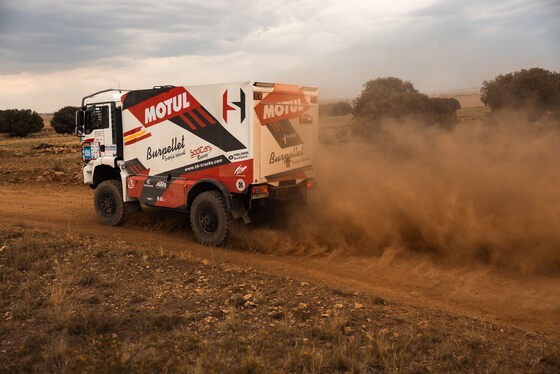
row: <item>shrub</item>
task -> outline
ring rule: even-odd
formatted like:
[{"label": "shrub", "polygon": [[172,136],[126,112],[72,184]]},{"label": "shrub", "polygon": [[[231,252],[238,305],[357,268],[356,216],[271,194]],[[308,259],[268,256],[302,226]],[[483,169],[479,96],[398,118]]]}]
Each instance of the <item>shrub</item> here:
[{"label": "shrub", "polygon": [[350,104],[351,103],[341,101],[341,102],[334,103],[330,105],[329,111],[329,115],[334,116],[343,116],[348,114],[352,112],[352,108]]},{"label": "shrub", "polygon": [[39,132],[44,126],[42,119],[38,113],[29,109],[22,110],[16,109],[10,109],[8,110],[4,110],[1,114],[1,121],[2,125],[0,126],[2,131],[7,133],[11,136],[15,136],[24,137],[31,133]]},{"label": "shrub", "polygon": [[72,106],[65,106],[54,113],[53,119],[51,121],[51,125],[57,133],[64,133],[69,134],[74,132],[75,126],[75,119],[76,111],[80,108]]},{"label": "shrub", "polygon": [[352,107],[350,103],[342,101],[334,103],[320,104],[319,107],[319,114],[322,116],[343,116],[352,113]]},{"label": "shrub", "polygon": [[481,101],[488,106],[494,111],[505,109],[520,109],[528,111],[531,116],[535,119],[547,114],[552,114],[560,117],[560,73],[547,71],[541,68],[532,68],[528,70],[523,70],[503,75],[499,75],[492,80],[484,81],[481,90]]},{"label": "shrub", "polygon": [[448,106],[451,110],[456,111],[462,108],[458,100],[454,98],[431,98],[432,102],[437,105],[444,105]]},{"label": "shrub", "polygon": [[0,133],[5,133],[6,131],[6,126],[2,116],[3,110],[0,110]]},{"label": "shrub", "polygon": [[460,106],[456,99],[431,98],[417,91],[411,83],[394,77],[380,78],[366,82],[360,96],[355,100],[354,117],[351,126],[353,133],[364,138],[371,136],[374,130],[380,127],[382,121],[390,119],[399,122],[410,120],[418,121],[429,126],[439,126],[445,128],[450,128],[457,122],[456,111]]}]

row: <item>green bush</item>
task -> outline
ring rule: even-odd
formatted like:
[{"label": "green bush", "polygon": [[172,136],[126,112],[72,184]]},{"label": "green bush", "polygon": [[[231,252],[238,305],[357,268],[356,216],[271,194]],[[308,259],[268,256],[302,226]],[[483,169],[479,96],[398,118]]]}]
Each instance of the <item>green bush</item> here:
[{"label": "green bush", "polygon": [[505,109],[519,109],[527,111],[533,119],[538,119],[544,115],[551,114],[560,118],[560,73],[548,71],[541,68],[532,68],[528,70],[523,70],[503,75],[499,75],[493,79],[488,81],[484,81],[481,90],[481,101],[493,111],[497,111]]},{"label": "green bush", "polygon": [[1,131],[9,134],[9,136],[15,136],[24,137],[31,133],[39,132],[44,127],[43,120],[38,113],[29,109],[20,110],[18,109],[3,110],[0,116],[0,127]]},{"label": "green bush", "polygon": [[72,106],[65,106],[54,113],[53,119],[51,121],[51,125],[57,133],[62,133],[69,134],[74,132],[75,126],[75,119],[76,111],[80,108]]},{"label": "green bush", "polygon": [[366,82],[360,96],[356,99],[353,113],[354,117],[351,126],[353,133],[364,138],[370,137],[376,129],[380,128],[383,121],[392,120],[397,123],[409,120],[416,121],[429,126],[437,126],[450,129],[457,121],[456,110],[461,107],[456,99],[431,98],[417,91],[411,83],[394,77],[387,78],[380,78]]}]

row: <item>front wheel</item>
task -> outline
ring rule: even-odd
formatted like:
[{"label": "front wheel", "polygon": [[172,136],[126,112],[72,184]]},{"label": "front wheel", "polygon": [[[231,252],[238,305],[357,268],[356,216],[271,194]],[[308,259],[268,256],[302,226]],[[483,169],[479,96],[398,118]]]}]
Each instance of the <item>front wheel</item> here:
[{"label": "front wheel", "polygon": [[125,213],[125,208],[122,195],[122,186],[119,180],[106,180],[100,183],[96,189],[94,195],[94,204],[97,215],[101,222],[106,225],[115,226],[119,224],[123,221]]},{"label": "front wheel", "polygon": [[223,195],[217,191],[207,191],[198,195],[193,202],[190,211],[190,221],[193,232],[197,240],[202,244],[208,246],[220,246],[228,239],[231,222],[231,215],[227,210]]}]

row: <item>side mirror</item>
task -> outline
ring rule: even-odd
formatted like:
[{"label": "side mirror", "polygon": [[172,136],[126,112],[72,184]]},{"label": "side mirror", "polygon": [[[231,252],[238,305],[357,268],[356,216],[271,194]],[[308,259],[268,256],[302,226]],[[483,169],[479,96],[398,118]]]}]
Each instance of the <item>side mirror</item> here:
[{"label": "side mirror", "polygon": [[84,132],[84,111],[80,110],[78,110],[77,112],[76,110],[75,122],[76,126],[75,131],[76,135],[81,136]]}]

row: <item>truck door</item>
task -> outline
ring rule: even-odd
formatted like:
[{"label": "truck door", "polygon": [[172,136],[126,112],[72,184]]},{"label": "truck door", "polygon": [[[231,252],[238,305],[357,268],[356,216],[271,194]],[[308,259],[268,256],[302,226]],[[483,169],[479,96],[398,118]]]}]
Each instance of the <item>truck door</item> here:
[{"label": "truck door", "polygon": [[117,155],[116,133],[117,121],[117,113],[114,102],[90,105],[86,111],[85,122],[85,132],[83,136],[83,157],[85,161],[94,160],[100,157],[113,156]]}]

